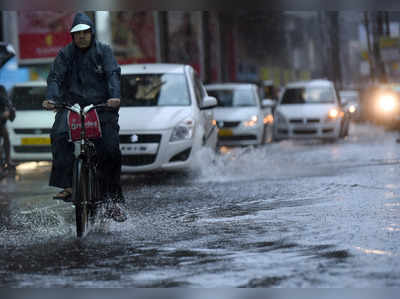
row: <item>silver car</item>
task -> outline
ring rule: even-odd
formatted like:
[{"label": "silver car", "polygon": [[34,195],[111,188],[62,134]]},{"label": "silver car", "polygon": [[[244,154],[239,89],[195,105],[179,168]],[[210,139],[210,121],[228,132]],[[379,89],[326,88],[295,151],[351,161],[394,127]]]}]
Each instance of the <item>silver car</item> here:
[{"label": "silver car", "polygon": [[214,109],[214,117],[219,128],[218,145],[225,145],[229,146],[242,145],[257,145],[262,144],[267,140],[272,138],[272,125],[273,121],[272,108],[272,100],[267,100],[261,101],[258,94],[258,90],[256,84],[242,83],[222,83],[220,84],[214,84],[206,85],[206,89],[208,94],[216,98],[218,102],[218,106]]},{"label": "silver car", "polygon": [[285,88],[281,96],[275,109],[274,118],[274,140],[291,139],[307,139],[311,138],[326,139],[333,141],[345,135],[346,121],[345,115],[341,107],[337,93],[335,88],[333,82],[326,80],[311,80],[288,84]]}]

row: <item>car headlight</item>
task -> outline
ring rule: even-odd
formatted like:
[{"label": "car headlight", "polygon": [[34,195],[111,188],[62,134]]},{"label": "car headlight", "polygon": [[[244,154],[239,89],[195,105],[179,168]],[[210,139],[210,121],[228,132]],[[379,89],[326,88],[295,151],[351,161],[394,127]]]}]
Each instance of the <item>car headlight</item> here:
[{"label": "car headlight", "polygon": [[177,126],[175,126],[172,132],[170,139],[171,142],[190,139],[194,136],[193,135],[195,121],[191,118],[187,118],[179,123]]},{"label": "car headlight", "polygon": [[272,124],[274,122],[274,118],[272,114],[269,114],[265,116],[264,119],[264,124]]},{"label": "car headlight", "polygon": [[354,113],[358,110],[357,109],[355,105],[351,105],[348,107],[348,111],[353,114]]},{"label": "car headlight", "polygon": [[340,111],[338,109],[334,108],[333,108],[329,110],[328,115],[328,119],[334,120],[338,118],[340,115]]},{"label": "car headlight", "polygon": [[242,124],[246,127],[253,127],[257,125],[258,118],[259,117],[255,115],[251,117],[250,120],[242,122],[244,123]]},{"label": "car headlight", "polygon": [[381,111],[382,109],[384,112],[388,112],[392,111],[396,108],[397,104],[397,102],[396,98],[392,95],[388,95],[390,94],[386,95],[381,95],[378,100],[378,104]]}]

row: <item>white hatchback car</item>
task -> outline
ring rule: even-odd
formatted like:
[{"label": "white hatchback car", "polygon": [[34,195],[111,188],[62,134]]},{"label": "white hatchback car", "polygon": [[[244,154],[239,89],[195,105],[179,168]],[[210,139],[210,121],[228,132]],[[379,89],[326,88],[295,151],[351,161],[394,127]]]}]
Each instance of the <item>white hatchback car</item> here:
[{"label": "white hatchback car", "polygon": [[214,149],[216,148],[218,130],[216,126],[212,110],[217,104],[216,99],[208,96],[202,83],[194,69],[190,65],[174,64],[156,64],[138,64],[121,66],[122,75],[121,80],[121,104],[119,121],[120,129],[120,147],[122,155],[122,173],[133,173],[166,170],[181,170],[188,169],[193,166],[194,156],[204,145]]},{"label": "white hatchback car", "polygon": [[272,100],[267,100],[261,101],[258,94],[258,89],[255,84],[245,83],[221,83],[219,84],[212,84],[206,85],[206,89],[209,95],[217,98],[218,106],[214,110],[215,119],[219,128],[218,145],[225,145],[229,146],[242,145],[258,145],[263,143],[272,137],[272,125],[273,121],[272,108]]},{"label": "white hatchback car", "polygon": [[54,120],[55,112],[47,111],[42,108],[42,103],[46,95],[47,85],[45,81],[29,81],[29,82],[17,84],[13,86],[10,92],[11,100],[16,109],[16,117],[14,121],[7,123],[10,136],[11,148],[11,158],[15,161],[48,161],[52,159],[50,143],[50,133]]},{"label": "white hatchback car", "polygon": [[345,119],[334,84],[330,81],[326,80],[312,80],[306,81],[291,83],[286,86],[281,96],[275,109],[274,118],[274,139],[277,140],[292,138],[314,138],[327,139],[333,141],[342,136],[342,123]]}]

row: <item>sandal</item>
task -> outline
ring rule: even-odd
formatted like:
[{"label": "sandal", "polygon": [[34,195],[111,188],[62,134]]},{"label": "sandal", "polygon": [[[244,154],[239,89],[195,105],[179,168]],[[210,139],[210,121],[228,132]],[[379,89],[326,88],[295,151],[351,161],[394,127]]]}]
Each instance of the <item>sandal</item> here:
[{"label": "sandal", "polygon": [[63,190],[53,197],[53,199],[58,200],[71,201],[72,195],[72,190],[69,188]]}]

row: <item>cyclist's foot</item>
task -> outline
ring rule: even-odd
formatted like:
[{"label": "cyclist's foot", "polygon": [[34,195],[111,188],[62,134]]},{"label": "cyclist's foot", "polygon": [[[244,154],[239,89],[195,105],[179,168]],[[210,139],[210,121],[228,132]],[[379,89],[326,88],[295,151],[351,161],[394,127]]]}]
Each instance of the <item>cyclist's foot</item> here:
[{"label": "cyclist's foot", "polygon": [[107,218],[112,218],[114,221],[119,222],[123,222],[127,220],[127,214],[121,206],[120,204],[116,203],[108,205],[108,206],[104,215]]},{"label": "cyclist's foot", "polygon": [[62,200],[66,202],[71,202],[72,200],[72,188],[66,188],[53,197],[53,199],[58,200]]}]

